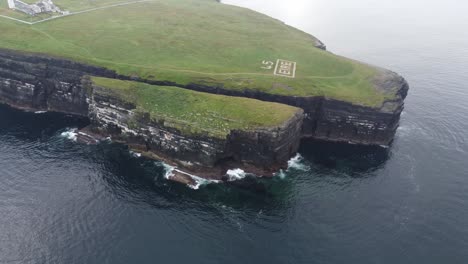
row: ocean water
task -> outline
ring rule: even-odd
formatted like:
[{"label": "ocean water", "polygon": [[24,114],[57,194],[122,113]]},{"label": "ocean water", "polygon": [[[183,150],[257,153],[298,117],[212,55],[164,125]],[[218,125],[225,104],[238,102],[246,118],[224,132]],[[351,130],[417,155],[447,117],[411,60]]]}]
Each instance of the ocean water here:
[{"label": "ocean water", "polygon": [[461,1],[383,0],[303,0],[278,1],[274,0],[230,0],[226,2],[249,7],[268,14],[315,35],[326,44],[330,51],[397,71],[406,77],[411,87],[395,142],[389,149],[311,142],[304,142],[298,157],[291,161],[290,168],[271,180],[246,179],[252,183],[250,188],[213,184],[195,190],[164,180],[167,170],[163,164],[141,158],[121,146],[107,141],[91,147],[73,142],[73,129],[86,125],[86,121],[58,114],[43,113],[31,114],[0,107],[0,263],[267,263],[468,263],[468,32],[468,4]]}]

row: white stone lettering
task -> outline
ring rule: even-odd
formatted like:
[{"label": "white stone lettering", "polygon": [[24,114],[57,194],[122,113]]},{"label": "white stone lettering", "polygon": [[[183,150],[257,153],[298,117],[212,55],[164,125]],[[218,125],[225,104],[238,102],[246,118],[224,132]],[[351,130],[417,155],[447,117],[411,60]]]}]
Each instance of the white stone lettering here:
[{"label": "white stone lettering", "polygon": [[296,62],[289,61],[280,59],[278,59],[276,65],[274,73],[275,75],[293,78],[295,78],[296,69],[297,67]]},{"label": "white stone lettering", "polygon": [[266,60],[262,61],[262,64],[265,65],[260,68],[264,69],[273,69],[274,62],[270,61],[264,61]]}]

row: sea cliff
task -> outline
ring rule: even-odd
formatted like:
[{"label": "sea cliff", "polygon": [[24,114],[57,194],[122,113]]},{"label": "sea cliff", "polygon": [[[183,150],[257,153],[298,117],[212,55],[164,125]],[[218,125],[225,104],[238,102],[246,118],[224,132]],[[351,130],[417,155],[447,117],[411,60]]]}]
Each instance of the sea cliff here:
[{"label": "sea cliff", "polygon": [[[173,120],[153,119],[150,112],[139,109],[137,103],[126,99],[113,91],[112,87],[106,87],[95,84],[89,75],[106,77],[117,86],[122,86],[125,82],[116,79],[131,79],[108,70],[52,57],[0,50],[0,102],[16,108],[31,111],[51,111],[77,115],[89,118],[91,125],[89,130],[102,136],[111,136],[114,140],[125,144],[149,157],[162,160],[181,169],[185,172],[221,181],[229,168],[241,168],[245,171],[260,176],[271,176],[280,169],[286,167],[288,160],[298,151],[304,115],[302,109],[274,103],[275,107],[279,107],[278,112],[291,111],[290,115],[277,125],[252,127],[245,129],[231,129],[226,134],[206,133],[202,131],[193,132],[192,124],[174,124]],[[191,179],[183,175],[174,174],[173,179],[189,184]],[[219,95],[214,100],[224,99],[227,103],[238,104],[234,98]],[[254,106],[273,104],[249,99],[236,98],[236,100],[250,100]],[[156,86],[147,85],[149,90],[157,95]],[[191,91],[176,87],[164,87],[170,90]],[[192,91],[195,95],[204,93]],[[267,114],[276,116],[275,112]],[[229,115],[221,118],[228,119]],[[173,102],[174,106],[179,102]]]},{"label": "sea cliff", "polygon": [[[83,87],[88,93],[89,115],[92,125],[91,129],[98,134],[111,136],[113,140],[124,143],[147,156],[162,160],[181,168],[188,172],[219,181],[229,168],[241,168],[245,171],[260,176],[271,176],[281,168],[285,168],[288,160],[295,155],[299,147],[303,118],[303,110],[283,105],[267,103],[250,99],[211,95],[206,99],[205,94],[176,87],[162,87],[101,78],[83,78]],[[270,123],[257,124],[247,127],[238,124],[239,115],[227,113],[219,119],[210,113],[215,110],[206,105],[210,99],[223,101],[223,107],[233,110],[238,107],[247,108],[253,103],[257,109],[265,107],[265,111],[257,110],[256,115],[279,115],[274,113],[264,113],[276,110],[287,114]],[[190,107],[177,106],[178,102],[169,103],[176,105],[178,113],[172,116],[165,105],[154,110],[152,106],[159,103],[175,95],[186,97],[185,104],[191,104]],[[187,118],[180,117],[195,114],[197,119],[205,119],[202,112],[209,113],[209,122],[223,122],[211,126],[199,127]],[[137,98],[139,93],[147,98],[159,97],[160,100],[150,100],[147,107]],[[123,91],[123,86],[131,86]],[[252,109],[242,109],[248,111],[255,111]],[[226,129],[230,124],[235,126]],[[199,106],[193,106],[194,102]]]},{"label": "sea cliff", "polygon": [[236,92],[213,87],[190,84],[183,88],[214,94],[245,97],[291,105],[299,108],[281,125],[266,128],[262,127],[247,130],[237,129],[232,130],[224,136],[213,136],[208,133],[184,133],[180,126],[173,126],[170,122],[152,119],[148,111],[137,111],[137,103],[123,99],[112,92],[112,87],[99,86],[88,76],[98,76],[112,79],[115,87],[122,86],[121,80],[130,80],[145,83],[172,85],[173,89],[180,89],[174,83],[149,81],[136,77],[122,76],[111,70],[44,55],[0,50],[0,102],[16,108],[32,111],[54,111],[86,117],[92,122],[91,130],[103,136],[111,136],[115,140],[123,143],[151,158],[163,160],[183,170],[171,175],[171,179],[188,184],[194,184],[190,175],[198,175],[202,177],[221,181],[230,168],[241,168],[246,171],[261,176],[272,176],[274,172],[286,166],[287,162],[298,150],[300,139],[306,137],[329,141],[339,141],[375,145],[390,145],[397,128],[408,86],[404,79],[393,73],[382,70],[381,89],[398,87],[397,97],[378,108],[365,107],[323,97],[293,97],[274,95],[247,90]]},{"label": "sea cliff", "polygon": [[402,77],[390,71],[379,69],[380,73],[373,81],[378,89],[391,91],[396,95],[392,98],[385,101],[378,107],[363,106],[321,96],[307,97],[276,95],[258,91],[248,88],[238,91],[234,91],[212,86],[196,84],[183,85],[166,81],[154,81],[132,76],[119,75],[114,71],[103,68],[49,56],[0,49],[0,102],[19,108],[43,111],[54,111],[88,116],[89,107],[86,92],[82,85],[82,78],[87,75],[126,80],[133,80],[158,85],[176,86],[198,91],[219,94],[252,98],[264,101],[276,102],[298,107],[304,109],[304,122],[301,137],[313,138],[330,141],[339,141],[360,144],[388,146],[392,141],[404,106],[404,102],[408,89],[408,84]]}]

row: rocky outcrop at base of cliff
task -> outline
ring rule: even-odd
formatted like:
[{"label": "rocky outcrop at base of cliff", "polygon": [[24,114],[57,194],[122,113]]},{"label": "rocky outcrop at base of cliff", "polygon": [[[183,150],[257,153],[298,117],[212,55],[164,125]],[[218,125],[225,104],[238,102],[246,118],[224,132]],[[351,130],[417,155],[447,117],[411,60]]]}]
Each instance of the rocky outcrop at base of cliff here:
[{"label": "rocky outcrop at base of cliff", "polygon": [[365,107],[323,97],[301,97],[274,95],[247,89],[240,91],[232,91],[217,87],[204,86],[199,84],[179,85],[169,82],[152,81],[119,75],[112,71],[106,69],[42,55],[13,52],[0,49],[0,102],[20,108],[45,111],[53,111],[69,113],[87,116],[88,112],[87,101],[87,92],[81,85],[80,79],[86,75],[135,80],[155,84],[171,85],[204,92],[252,98],[267,101],[282,103],[302,108],[304,112],[304,122],[302,136],[330,141],[338,141],[371,145],[389,145],[393,139],[403,108],[403,102],[408,90],[408,84],[402,77],[390,71],[382,70],[380,75],[375,78],[375,87],[396,94],[393,100],[384,102],[380,107]]}]

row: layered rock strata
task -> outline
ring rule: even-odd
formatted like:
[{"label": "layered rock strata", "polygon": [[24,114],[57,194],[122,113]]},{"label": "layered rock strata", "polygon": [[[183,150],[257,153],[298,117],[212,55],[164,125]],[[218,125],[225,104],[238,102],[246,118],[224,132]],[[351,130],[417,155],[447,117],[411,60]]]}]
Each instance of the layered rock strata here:
[{"label": "layered rock strata", "polygon": [[151,118],[150,113],[137,108],[135,104],[124,100],[107,87],[100,87],[85,79],[83,86],[90,93],[89,104],[89,116],[94,129],[100,134],[111,135],[113,139],[127,144],[137,150],[181,167],[188,171],[196,173],[201,170],[204,176],[218,178],[224,175],[226,169],[233,166],[238,166],[253,173],[264,176],[272,176],[275,171],[286,166],[287,162],[297,151],[299,146],[303,117],[303,111],[299,109],[287,120],[281,125],[265,128],[231,130],[225,138],[213,136],[208,134],[188,133],[175,128],[170,121],[162,119],[158,120]]},{"label": "layered rock strata", "polygon": [[204,92],[253,98],[265,101],[278,102],[298,107],[304,109],[304,119],[302,133],[302,137],[308,137],[330,141],[339,141],[359,144],[378,145],[389,145],[393,139],[404,105],[403,101],[407,95],[408,85],[403,78],[392,72],[380,69],[381,74],[374,79],[376,89],[395,94],[394,99],[385,101],[380,107],[365,107],[323,97],[301,97],[276,95],[260,92],[247,88],[241,91],[233,91],[224,89],[220,87],[213,87],[196,84],[183,85],[162,81],[150,81],[138,78],[118,75],[114,71],[61,59],[40,55],[14,52],[6,50],[0,50],[0,102],[20,108],[45,111],[55,111],[88,116],[87,90],[82,87],[81,80],[83,76],[88,75],[122,79],[130,79],[155,84],[173,85]]},{"label": "layered rock strata", "polygon": [[82,87],[81,80],[84,75],[94,75],[108,77],[112,78],[116,77],[115,72],[102,68],[76,63],[72,61],[31,54],[24,54],[0,49],[0,102],[17,108],[36,111],[54,111],[84,116],[88,115],[87,91]]}]

